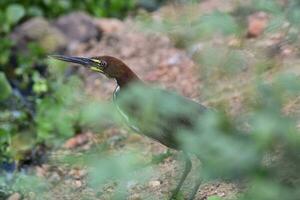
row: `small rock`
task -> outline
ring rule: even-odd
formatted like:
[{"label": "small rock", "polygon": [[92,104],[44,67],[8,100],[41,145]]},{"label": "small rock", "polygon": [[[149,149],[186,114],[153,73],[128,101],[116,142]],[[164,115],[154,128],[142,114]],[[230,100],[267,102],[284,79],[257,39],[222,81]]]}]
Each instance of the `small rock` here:
[{"label": "small rock", "polygon": [[44,168],[39,166],[37,166],[36,169],[36,175],[39,177],[44,177],[46,173]]},{"label": "small rock", "polygon": [[21,199],[21,195],[19,193],[15,193],[13,194],[10,196],[9,196],[7,200],[20,200]]},{"label": "small rock", "polygon": [[133,194],[130,198],[130,200],[141,200],[142,199],[140,195],[138,194]]},{"label": "small rock", "polygon": [[127,189],[131,189],[137,185],[137,181],[131,180],[132,181],[128,181],[127,184]]},{"label": "small rock", "polygon": [[94,38],[100,39],[102,34],[100,33],[102,32],[100,28],[94,23],[94,19],[88,15],[84,13],[80,12],[76,12],[60,17],[54,24],[58,29],[64,33],[65,37],[66,37],[72,42],[86,42]]},{"label": "small rock", "polygon": [[[28,195],[28,199],[36,199],[37,194],[34,192],[29,192]],[[25,200],[24,198],[23,200]]]},{"label": "small rock", "polygon": [[180,54],[176,54],[174,55],[173,55],[169,58],[167,59],[166,64],[170,66],[175,65],[180,63],[181,59],[181,55]]},{"label": "small rock", "polygon": [[265,29],[267,25],[268,21],[268,17],[266,13],[262,12],[258,12],[253,14],[248,17],[248,28],[247,37],[250,38],[257,37],[261,35]]},{"label": "small rock", "polygon": [[157,187],[161,185],[161,182],[157,180],[153,181],[150,181],[149,184],[150,187]]},{"label": "small rock", "polygon": [[80,179],[84,177],[87,173],[86,170],[76,169],[72,169],[69,173],[69,175],[75,178],[76,179]]},{"label": "small rock", "polygon": [[287,57],[293,54],[293,50],[290,48],[284,48],[281,53],[283,55],[281,56]]},{"label": "small rock", "polygon": [[63,182],[67,185],[71,185],[72,184],[72,180],[70,179],[68,179]]},{"label": "small rock", "polygon": [[67,141],[64,145],[65,148],[67,149],[71,149],[76,147],[81,146],[87,143],[92,137],[92,133],[88,133],[90,132],[82,134],[81,134],[74,136],[76,137],[71,138],[68,140]]},{"label": "small rock", "polygon": [[82,146],[82,150],[87,150],[91,149],[92,144],[90,143],[88,143]]},{"label": "small rock", "polygon": [[53,182],[57,182],[60,181],[61,178],[57,172],[53,172],[52,174],[48,179],[49,181],[53,183]]},{"label": "small rock", "polygon": [[100,18],[102,19],[95,20],[95,22],[99,29],[103,30],[103,32],[108,34],[112,33],[119,32],[124,29],[124,25],[120,20],[116,19],[106,19]]},{"label": "small rock", "polygon": [[223,192],[218,195],[221,197],[225,197],[227,195]]},{"label": "small rock", "polygon": [[130,143],[137,143],[141,141],[142,137],[140,135],[136,134],[129,134],[128,139],[127,137],[127,142]]},{"label": "small rock", "polygon": [[239,47],[241,44],[241,40],[240,39],[235,37],[236,38],[230,38],[230,40],[228,42],[228,46],[233,47]]},{"label": "small rock", "polygon": [[16,46],[17,50],[24,51],[24,53],[27,49],[27,44],[30,42],[36,42],[47,52],[51,52],[62,49],[67,45],[67,40],[63,33],[55,27],[50,24],[47,20],[41,17],[37,17],[29,20],[25,22],[15,29],[11,35],[12,40],[17,41],[15,42],[19,45]]},{"label": "small rock", "polygon": [[80,180],[76,180],[74,183],[74,185],[77,189],[78,188],[82,187],[83,184],[82,183]]}]

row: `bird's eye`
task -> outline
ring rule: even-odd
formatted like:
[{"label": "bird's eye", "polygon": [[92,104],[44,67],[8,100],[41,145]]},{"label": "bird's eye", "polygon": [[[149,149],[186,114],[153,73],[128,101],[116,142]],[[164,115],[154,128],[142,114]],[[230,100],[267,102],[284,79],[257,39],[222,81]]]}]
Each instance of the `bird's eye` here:
[{"label": "bird's eye", "polygon": [[100,61],[99,64],[100,67],[106,67],[107,64],[106,61]]}]

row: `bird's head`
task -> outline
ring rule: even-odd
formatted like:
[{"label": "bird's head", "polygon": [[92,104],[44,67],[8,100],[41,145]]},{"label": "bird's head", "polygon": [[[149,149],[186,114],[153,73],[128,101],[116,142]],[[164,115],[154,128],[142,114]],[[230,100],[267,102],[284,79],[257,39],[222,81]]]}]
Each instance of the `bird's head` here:
[{"label": "bird's head", "polygon": [[107,77],[116,79],[119,85],[127,84],[127,82],[138,79],[134,72],[123,62],[121,60],[111,56],[103,56],[86,58],[84,57],[67,56],[59,55],[51,55],[52,58],[71,63],[79,64],[95,72],[97,72],[106,75]]}]

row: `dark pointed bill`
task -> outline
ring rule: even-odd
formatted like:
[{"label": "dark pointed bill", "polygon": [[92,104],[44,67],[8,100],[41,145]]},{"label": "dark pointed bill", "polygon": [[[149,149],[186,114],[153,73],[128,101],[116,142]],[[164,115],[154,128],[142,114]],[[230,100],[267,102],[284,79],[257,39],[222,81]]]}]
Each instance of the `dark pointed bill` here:
[{"label": "dark pointed bill", "polygon": [[91,65],[95,64],[95,60],[94,62],[92,59],[81,57],[70,56],[56,55],[50,55],[49,57],[59,60],[67,62],[79,64],[85,66],[93,66]]}]

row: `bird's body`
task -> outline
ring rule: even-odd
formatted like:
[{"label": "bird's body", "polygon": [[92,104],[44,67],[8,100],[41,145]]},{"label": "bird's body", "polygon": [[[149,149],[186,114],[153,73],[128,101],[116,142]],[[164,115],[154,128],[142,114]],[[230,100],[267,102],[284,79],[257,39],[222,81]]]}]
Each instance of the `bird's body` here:
[{"label": "bird's body", "polygon": [[197,121],[207,109],[203,106],[197,103],[172,92],[155,88],[142,84],[135,83],[135,84],[123,90],[117,88],[114,93],[114,101],[120,114],[122,115],[129,126],[137,133],[144,135],[157,141],[170,148],[180,150],[180,139],[178,134],[182,131],[186,131],[186,133],[194,133],[193,129],[195,128]]},{"label": "bird's body", "polygon": [[[151,87],[143,82],[128,66],[119,59],[109,56],[104,56],[88,58],[63,56],[51,56],[54,58],[68,62],[76,63],[88,67],[94,71],[99,72],[106,75],[107,77],[115,79],[117,83],[117,87],[114,93],[113,98],[117,108],[120,113],[124,118],[127,124],[137,133],[144,135],[157,141],[170,148],[178,150],[183,150],[180,144],[180,138],[184,134],[194,134],[197,123],[203,113],[209,110],[202,105],[179,95],[168,91]],[[191,162],[186,152],[184,153],[186,160],[186,167],[178,185],[172,194],[171,199],[175,198],[191,168]],[[193,199],[197,191],[200,184],[200,180],[196,185],[190,199]]]}]

